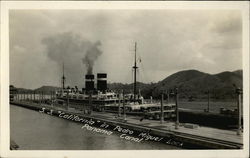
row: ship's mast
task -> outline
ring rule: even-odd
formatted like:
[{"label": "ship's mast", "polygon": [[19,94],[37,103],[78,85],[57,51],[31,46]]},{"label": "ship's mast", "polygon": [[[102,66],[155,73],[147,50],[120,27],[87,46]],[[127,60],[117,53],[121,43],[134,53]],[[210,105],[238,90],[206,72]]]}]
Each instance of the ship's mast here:
[{"label": "ship's mast", "polygon": [[63,65],[63,70],[62,83],[62,88],[65,89],[65,79],[66,79],[64,75],[64,62]]},{"label": "ship's mast", "polygon": [[133,67],[134,71],[134,103],[136,99],[136,69],[138,69],[136,59],[136,54],[137,44],[135,41],[135,62]]}]

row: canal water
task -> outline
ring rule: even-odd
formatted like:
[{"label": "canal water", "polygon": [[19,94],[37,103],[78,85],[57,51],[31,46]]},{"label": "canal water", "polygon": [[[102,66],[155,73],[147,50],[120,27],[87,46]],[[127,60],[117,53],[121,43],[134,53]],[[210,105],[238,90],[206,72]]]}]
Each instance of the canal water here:
[{"label": "canal water", "polygon": [[120,138],[120,135],[118,134],[107,135],[86,130],[81,128],[84,124],[73,122],[53,116],[52,116],[32,110],[12,105],[11,104],[10,109],[10,133],[11,139],[15,141],[19,146],[21,150],[160,150],[179,149],[179,148],[162,143],[149,141],[136,142],[127,140]]}]

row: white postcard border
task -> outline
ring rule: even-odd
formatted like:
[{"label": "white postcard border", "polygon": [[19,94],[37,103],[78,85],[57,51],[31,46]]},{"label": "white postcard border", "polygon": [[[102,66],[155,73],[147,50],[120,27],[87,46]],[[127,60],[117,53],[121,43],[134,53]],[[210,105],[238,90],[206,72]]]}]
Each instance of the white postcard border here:
[{"label": "white postcard border", "polygon": [[[239,1],[222,2],[224,1],[216,2],[203,2],[188,2],[186,1],[170,2],[157,1],[159,2],[141,1],[105,1],[90,2],[84,1],[80,2],[52,1],[28,1],[24,2],[18,1],[1,2],[1,82],[0,86],[1,90],[1,138],[0,136],[1,144],[1,156],[4,157],[59,157],[67,158],[76,157],[100,157],[104,158],[117,157],[144,157],[144,158],[157,156],[172,157],[227,157],[248,157],[249,151],[249,76],[249,2]],[[239,150],[164,150],[166,151],[158,150],[128,150],[124,151],[120,150],[88,150],[84,151],[74,150],[29,150],[25,151],[23,150],[11,151],[9,148],[9,140],[10,136],[9,125],[9,55],[9,26],[8,11],[11,9],[238,9],[242,11],[243,23],[243,74],[244,100],[243,104],[244,124],[244,148]]]}]

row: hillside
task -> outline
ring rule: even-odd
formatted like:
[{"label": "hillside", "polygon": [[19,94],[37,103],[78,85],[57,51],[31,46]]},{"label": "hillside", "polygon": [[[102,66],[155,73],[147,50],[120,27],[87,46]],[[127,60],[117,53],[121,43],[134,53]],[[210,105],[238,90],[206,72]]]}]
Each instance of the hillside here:
[{"label": "hillside", "polygon": [[224,72],[217,74],[213,75],[197,71],[198,70],[188,70],[184,71],[178,72],[168,77],[156,85],[156,89],[153,93],[155,97],[158,96],[161,90],[173,89],[174,87],[178,87],[179,89],[180,97],[183,98],[202,98],[206,97],[206,92],[209,90],[212,98],[216,99],[220,99],[233,98],[235,94],[234,91],[234,85],[238,87],[242,87],[242,73],[239,72],[241,71],[237,71],[237,73],[233,72]]},{"label": "hillside", "polygon": [[60,89],[59,87],[49,86],[43,86],[41,87],[33,90],[36,91],[41,91],[45,93],[46,94],[50,94],[52,91],[56,91]]},{"label": "hillside", "polygon": [[[116,91],[123,90],[126,92],[133,92],[134,83],[133,85],[133,83],[129,84],[117,83],[108,83],[108,89],[111,89]],[[153,85],[156,85],[154,84],[147,84],[139,82],[137,82],[137,88],[141,90],[149,89],[153,87]]]},{"label": "hillside", "polygon": [[[235,97],[235,89],[234,85],[238,87],[242,87],[242,70],[238,70],[233,72],[228,72],[228,71],[216,74],[211,74],[205,73],[195,70],[184,70],[186,71],[181,71],[173,74],[167,77],[163,80],[157,83],[151,84],[143,84],[141,83],[137,86],[140,88],[142,95],[148,98],[152,95],[155,98],[159,98],[162,92],[171,91],[177,86],[179,90],[180,98],[187,98],[185,99],[193,98],[202,99],[206,98],[208,89],[210,93],[211,98],[218,99],[230,99]],[[126,84],[109,84],[109,89],[120,89],[122,88],[126,90],[128,89],[133,90],[133,84],[129,84],[125,85]]]}]

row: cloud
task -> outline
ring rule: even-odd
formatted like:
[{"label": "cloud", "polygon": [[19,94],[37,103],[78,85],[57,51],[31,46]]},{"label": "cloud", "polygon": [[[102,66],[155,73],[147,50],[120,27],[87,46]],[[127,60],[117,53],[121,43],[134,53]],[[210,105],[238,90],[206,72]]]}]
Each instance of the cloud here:
[{"label": "cloud", "polygon": [[[134,42],[137,41],[138,48],[137,55],[142,59],[142,63],[138,63],[139,67],[140,79],[145,82],[158,81],[166,77],[172,73],[185,69],[197,69],[209,73],[217,73],[223,71],[230,71],[242,68],[242,27],[241,29],[242,21],[240,12],[233,10],[17,10],[10,10],[10,35],[11,83],[23,86],[18,80],[19,71],[26,73],[27,82],[33,74],[37,74],[41,78],[46,74],[50,74],[49,79],[55,81],[53,84],[60,85],[60,79],[62,72],[62,63],[64,60],[67,82],[72,86],[77,85],[81,87],[84,86],[83,81],[86,70],[86,66],[82,63],[82,59],[86,53],[88,49],[94,48],[99,54],[95,61],[93,73],[102,72],[108,73],[108,80],[111,82],[131,82],[132,74],[132,67],[134,60]],[[38,87],[44,84],[49,84],[51,81],[38,80],[29,87]],[[31,69],[30,65],[37,67]],[[53,68],[54,73],[52,75],[51,68]],[[21,64],[26,61],[27,65]],[[99,41],[102,45],[97,45]]]},{"label": "cloud", "polygon": [[[225,16],[225,14],[222,14],[222,15],[215,18],[214,22],[210,24],[211,30],[219,34],[230,34],[228,35],[235,34],[239,34],[241,32],[242,28],[242,23],[241,12],[237,11],[230,11],[232,12],[228,12]],[[214,15],[212,16],[216,16],[218,15]]]}]

